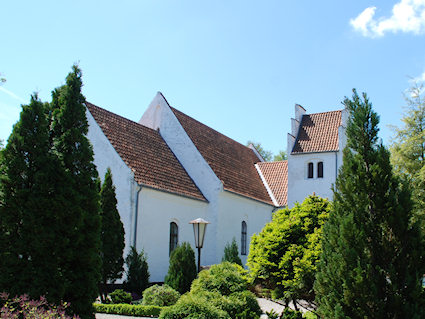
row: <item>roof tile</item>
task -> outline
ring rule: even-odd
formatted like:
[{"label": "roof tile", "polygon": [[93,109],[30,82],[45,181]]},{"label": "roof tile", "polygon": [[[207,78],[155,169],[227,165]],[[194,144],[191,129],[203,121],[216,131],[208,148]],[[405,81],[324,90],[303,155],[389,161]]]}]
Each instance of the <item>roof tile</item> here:
[{"label": "roof tile", "polygon": [[265,179],[279,206],[287,206],[287,187],[288,167],[286,159],[285,161],[269,162],[263,162],[257,163],[258,166]]}]

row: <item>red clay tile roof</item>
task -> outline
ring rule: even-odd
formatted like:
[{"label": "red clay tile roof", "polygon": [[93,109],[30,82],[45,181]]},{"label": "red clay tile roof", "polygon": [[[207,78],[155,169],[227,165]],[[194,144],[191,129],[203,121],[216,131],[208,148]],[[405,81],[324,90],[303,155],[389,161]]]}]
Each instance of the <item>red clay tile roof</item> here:
[{"label": "red clay tile roof", "polygon": [[173,108],[171,108],[184,129],[198,150],[209,165],[216,175],[223,183],[224,189],[235,193],[273,205],[273,203],[255,167],[255,163],[259,162],[259,159],[251,149],[237,142],[177,110]]},{"label": "red clay tile roof", "polygon": [[312,152],[316,152],[337,151],[339,147],[338,144],[338,128],[341,124],[341,118],[342,110],[334,111],[313,114],[303,115],[300,125],[299,131],[291,154],[307,153]]},{"label": "red clay tile roof", "polygon": [[133,172],[136,180],[139,184],[145,185],[153,188],[183,195],[205,201],[205,198],[176,158],[158,132],[142,125],[124,118],[87,102],[86,106],[114,148],[122,159]]},{"label": "red clay tile roof", "polygon": [[261,162],[257,164],[267,183],[277,202],[278,202],[278,206],[287,206],[287,186],[288,168],[287,161],[278,161],[276,162]]}]

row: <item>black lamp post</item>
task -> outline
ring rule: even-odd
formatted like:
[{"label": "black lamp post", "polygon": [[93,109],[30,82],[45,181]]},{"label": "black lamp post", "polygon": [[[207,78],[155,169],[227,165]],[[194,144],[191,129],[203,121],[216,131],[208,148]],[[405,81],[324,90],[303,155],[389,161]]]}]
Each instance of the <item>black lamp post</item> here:
[{"label": "black lamp post", "polygon": [[197,249],[198,247],[198,272],[200,272],[200,261],[201,249],[203,245],[207,224],[211,223],[201,218],[199,218],[194,220],[190,221],[190,224],[193,224],[194,235],[195,239],[195,245]]}]

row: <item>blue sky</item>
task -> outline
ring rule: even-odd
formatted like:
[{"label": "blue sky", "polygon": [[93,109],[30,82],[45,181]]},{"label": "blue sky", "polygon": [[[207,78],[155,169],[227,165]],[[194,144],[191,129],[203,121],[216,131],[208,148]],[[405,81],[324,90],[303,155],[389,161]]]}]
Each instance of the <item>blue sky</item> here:
[{"label": "blue sky", "polygon": [[388,145],[393,134],[388,125],[399,125],[404,103],[403,93],[409,86],[409,77],[425,79],[425,0],[365,1],[281,1],[219,0],[209,1],[169,0],[165,1],[5,1],[1,3],[0,18],[2,25],[0,57],[0,71],[7,80],[0,88],[0,139],[7,140],[13,125],[18,119],[21,103],[28,103],[32,92],[38,92],[42,100],[50,101],[51,90],[62,84],[73,63],[78,61],[83,73],[84,93],[88,101],[137,122],[157,92],[161,91],[171,105],[241,143],[251,140],[261,142],[264,148],[276,153],[281,149],[286,149],[286,137],[290,129],[290,119],[294,114],[294,103],[300,103],[311,113],[340,109],[344,96],[351,96],[352,87],[367,93],[381,118],[381,136]]}]

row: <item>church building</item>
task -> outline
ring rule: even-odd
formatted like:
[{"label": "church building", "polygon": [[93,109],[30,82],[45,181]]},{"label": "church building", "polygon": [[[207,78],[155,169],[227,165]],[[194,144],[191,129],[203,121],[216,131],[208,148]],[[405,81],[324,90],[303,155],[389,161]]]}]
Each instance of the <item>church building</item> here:
[{"label": "church building", "polygon": [[307,115],[301,106],[295,105],[295,117],[292,121],[292,132],[288,136],[288,161],[265,162],[253,146],[246,147],[170,106],[162,94],[158,93],[138,122],[132,121],[87,102],[87,117],[89,124],[88,137],[93,146],[94,156],[99,175],[103,177],[108,167],[111,169],[116,190],[118,210],[125,229],[125,256],[132,245],[139,251],[143,249],[147,257],[152,282],[162,282],[167,272],[170,252],[180,243],[189,242],[194,249],[194,235],[191,220],[202,218],[210,222],[207,228],[201,256],[201,265],[209,265],[221,262],[225,245],[236,238],[241,259],[245,265],[251,236],[261,231],[264,225],[271,220],[274,211],[285,206],[292,206],[314,192],[319,196],[332,198],[331,188],[342,160],[342,150],[345,144],[345,111],[337,111]]}]

